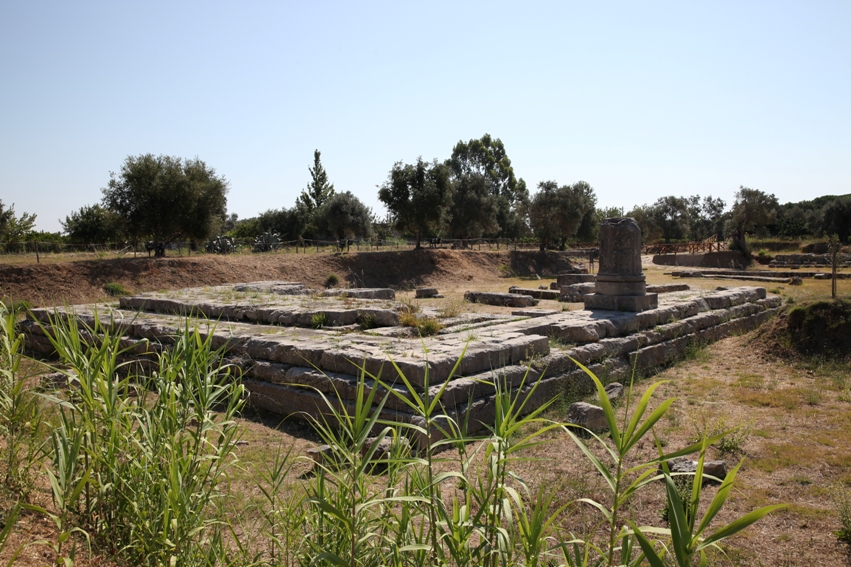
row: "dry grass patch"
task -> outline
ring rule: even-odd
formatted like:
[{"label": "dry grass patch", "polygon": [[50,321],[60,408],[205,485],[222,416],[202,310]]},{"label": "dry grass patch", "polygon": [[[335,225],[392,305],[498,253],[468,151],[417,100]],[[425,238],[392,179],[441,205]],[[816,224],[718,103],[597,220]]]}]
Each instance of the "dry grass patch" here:
[{"label": "dry grass patch", "polygon": [[757,391],[746,389],[738,389],[733,391],[733,397],[738,401],[744,404],[759,407],[782,408],[788,410],[795,410],[803,403],[804,393],[803,389],[799,388],[785,388],[781,389],[768,391]]}]

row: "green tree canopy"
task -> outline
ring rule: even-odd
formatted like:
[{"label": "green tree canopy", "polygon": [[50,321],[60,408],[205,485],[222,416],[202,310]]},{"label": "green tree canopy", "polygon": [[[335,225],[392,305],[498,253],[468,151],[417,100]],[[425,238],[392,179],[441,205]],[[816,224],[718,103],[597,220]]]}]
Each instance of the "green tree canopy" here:
[{"label": "green tree canopy", "polygon": [[625,215],[626,217],[633,218],[640,228],[643,242],[648,243],[654,242],[661,238],[661,233],[651,219],[651,205],[636,205],[629,211]]},{"label": "green tree canopy", "polygon": [[0,241],[7,242],[17,242],[25,240],[32,231],[36,218],[36,214],[22,213],[21,217],[17,217],[14,210],[14,204],[6,208],[0,199]]},{"label": "green tree canopy", "polygon": [[217,176],[215,170],[199,159],[185,160],[176,157],[146,154],[138,156],[127,156],[119,174],[111,173],[108,187],[103,189],[103,205],[118,216],[124,232],[134,239],[151,238],[157,242],[170,242],[180,238],[205,240],[219,229],[225,217],[229,184],[223,176]]},{"label": "green tree canopy", "polygon": [[285,241],[301,239],[308,227],[308,223],[310,216],[302,203],[297,202],[296,206],[289,209],[284,208],[278,209],[270,209],[260,214],[256,219],[255,227],[256,233],[251,236],[255,236],[268,231],[276,232]]},{"label": "green tree canopy", "polygon": [[62,225],[64,231],[72,243],[83,244],[115,242],[119,237],[119,220],[115,214],[99,204],[84,206],[68,215]]},{"label": "green tree canopy", "polygon": [[530,223],[533,231],[540,240],[540,249],[544,251],[557,241],[560,248],[563,248],[567,240],[576,236],[586,217],[593,219],[596,215],[596,200],[593,189],[587,182],[581,181],[571,186],[564,185],[560,187],[555,181],[539,182],[537,193],[533,196],[530,207]]},{"label": "green tree canopy", "polygon": [[351,192],[345,191],[332,196],[323,206],[319,214],[324,219],[324,223],[337,239],[357,237],[366,237],[370,235],[372,228],[372,221],[373,217],[371,209],[365,205]]},{"label": "green tree canopy", "polygon": [[689,202],[687,198],[672,196],[667,196],[659,199],[650,207],[649,214],[649,221],[658,229],[667,244],[672,240],[679,240],[687,237],[689,229]]},{"label": "green tree canopy", "polygon": [[731,217],[728,222],[729,230],[733,238],[733,247],[747,253],[747,247],[745,237],[746,233],[773,223],[776,217],[778,206],[778,200],[773,194],[769,195],[759,190],[741,186],[736,194],[736,200],[732,208]]},{"label": "green tree canopy", "polygon": [[422,238],[439,231],[448,220],[448,209],[451,202],[451,192],[450,171],[448,167],[435,161],[428,163],[419,158],[415,165],[397,162],[389,173],[388,180],[379,188],[379,199],[387,208],[397,228],[410,232],[416,239],[416,247],[420,249]]},{"label": "green tree canopy", "polygon": [[851,233],[851,197],[841,198],[833,201],[825,207],[823,215],[823,233],[829,235],[836,234],[842,244],[848,244]]},{"label": "green tree canopy", "polygon": [[490,193],[488,180],[483,174],[471,173],[456,178],[452,188],[452,204],[450,210],[451,219],[448,224],[450,235],[455,238],[464,239],[481,237],[484,233],[492,234],[499,231],[498,216],[498,197]]},{"label": "green tree canopy", "polygon": [[[450,211],[451,216],[468,219],[472,224],[469,234],[474,234],[480,230],[487,235],[506,237],[520,236],[526,227],[524,212],[530,198],[524,179],[517,179],[503,143],[499,138],[494,139],[487,133],[480,139],[472,139],[468,142],[459,141],[453,149],[451,157],[446,163],[451,169],[457,198]],[[485,207],[477,210],[466,210],[477,205]],[[459,221],[453,223],[455,230],[460,226]]]}]

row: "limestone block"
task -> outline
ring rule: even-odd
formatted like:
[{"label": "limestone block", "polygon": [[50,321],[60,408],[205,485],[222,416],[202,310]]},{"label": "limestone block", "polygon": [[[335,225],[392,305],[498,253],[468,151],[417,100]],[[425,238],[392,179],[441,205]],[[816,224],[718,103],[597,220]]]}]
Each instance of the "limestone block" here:
[{"label": "limestone block", "polygon": [[647,293],[668,293],[682,291],[686,291],[690,289],[690,286],[686,284],[660,284],[656,285],[647,285],[646,288]]},{"label": "limestone block", "polygon": [[590,274],[563,273],[557,275],[557,279],[552,289],[559,289],[562,287],[577,284],[589,283],[593,284],[596,279],[596,275]]},{"label": "limestone block", "polygon": [[331,297],[336,296],[351,298],[370,299],[379,299],[390,300],[395,299],[395,291],[390,288],[352,288],[350,289],[329,289],[322,292],[323,296]]},{"label": "limestone block", "polygon": [[614,401],[620,398],[623,394],[624,390],[624,386],[616,381],[605,386],[605,391],[610,401]]},{"label": "limestone block", "polygon": [[475,303],[481,303],[512,307],[526,307],[533,306],[538,304],[538,300],[530,296],[517,294],[505,293],[496,293],[467,291],[464,296],[467,301]]},{"label": "limestone block", "polygon": [[594,293],[596,288],[594,283],[579,283],[561,287],[558,300],[564,302],[574,302],[578,303],[583,301],[583,296],[587,294]]},{"label": "limestone block", "polygon": [[556,315],[561,312],[557,310],[539,309],[521,309],[512,311],[511,314],[512,316],[525,317],[542,317],[547,316]]},{"label": "limestone block", "polygon": [[[638,312],[657,308],[658,302],[658,294],[634,295],[605,295],[601,293],[590,294],[583,296],[585,309],[595,309],[617,311],[627,311]],[[598,278],[597,286],[599,290],[601,281]]]},{"label": "limestone block", "polygon": [[598,328],[596,324],[592,322],[580,321],[569,321],[562,324],[554,324],[552,330],[552,335],[557,337],[561,341],[568,343],[580,344],[592,342],[596,342],[601,338],[598,332]]},{"label": "limestone block", "polygon": [[515,286],[511,286],[508,291],[509,294],[514,294],[527,295],[537,299],[557,300],[560,292],[546,289],[536,289],[520,288]]},{"label": "limestone block", "polygon": [[[697,469],[697,462],[687,457],[678,457],[667,462],[670,473],[694,473]],[[704,461],[704,467],[703,471],[704,475],[709,475],[723,481],[727,474],[726,462],[722,460],[717,461]],[[660,464],[659,471],[662,472],[663,470]]]},{"label": "limestone block", "polygon": [[566,418],[566,423],[576,425],[596,433],[600,433],[608,430],[609,426],[603,409],[597,406],[584,402],[575,402],[569,407]]},{"label": "limestone block", "polygon": [[437,296],[438,292],[437,288],[429,287],[425,287],[423,288],[417,288],[415,294],[415,298],[431,298]]}]

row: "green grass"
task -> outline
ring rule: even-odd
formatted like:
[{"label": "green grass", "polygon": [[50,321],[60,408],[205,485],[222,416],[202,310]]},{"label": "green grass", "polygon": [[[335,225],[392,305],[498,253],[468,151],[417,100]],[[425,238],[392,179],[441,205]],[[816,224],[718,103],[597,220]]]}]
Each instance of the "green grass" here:
[{"label": "green grass", "polygon": [[320,329],[327,325],[327,314],[324,312],[319,312],[311,315],[311,327],[315,329]]},{"label": "green grass", "polygon": [[110,282],[103,285],[103,289],[106,294],[112,297],[116,297],[129,295],[130,293],[122,284],[115,282]]}]

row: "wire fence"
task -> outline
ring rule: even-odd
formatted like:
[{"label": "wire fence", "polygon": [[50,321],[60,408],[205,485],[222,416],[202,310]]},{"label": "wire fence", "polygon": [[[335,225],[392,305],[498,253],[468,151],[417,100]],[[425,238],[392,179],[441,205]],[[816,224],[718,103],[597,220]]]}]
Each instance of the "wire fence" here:
[{"label": "wire fence", "polygon": [[[123,257],[154,256],[155,250],[151,243],[141,242],[88,243],[84,244],[53,241],[30,241],[0,243],[0,256],[35,256],[38,262],[42,256],[68,255],[75,256],[116,256]],[[411,250],[416,248],[416,241],[411,239],[355,239],[339,240],[301,239],[270,242],[262,253],[305,254],[325,253]],[[533,250],[541,248],[538,241],[529,240],[494,238],[452,239],[425,239],[420,242],[421,248],[464,250]],[[166,255],[186,255],[215,253],[216,249],[210,246],[208,242],[178,241],[165,244]],[[256,239],[228,239],[232,246],[217,249],[225,253],[259,253]],[[569,243],[564,250],[581,251],[597,248],[596,243]]]},{"label": "wire fence", "polygon": [[725,251],[729,249],[728,243],[724,241],[715,241],[711,242],[705,241],[696,241],[694,242],[689,242],[666,244],[659,244],[645,245],[643,248],[643,254],[663,255],[674,254],[698,254]]}]

